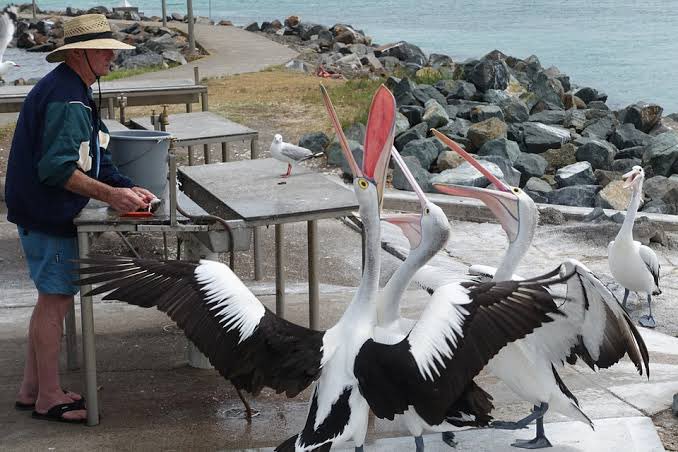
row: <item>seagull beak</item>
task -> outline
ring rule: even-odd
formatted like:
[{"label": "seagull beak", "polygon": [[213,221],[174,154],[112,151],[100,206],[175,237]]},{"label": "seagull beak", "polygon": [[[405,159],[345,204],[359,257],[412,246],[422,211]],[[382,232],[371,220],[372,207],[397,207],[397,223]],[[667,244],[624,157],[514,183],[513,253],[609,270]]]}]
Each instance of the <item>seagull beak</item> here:
[{"label": "seagull beak", "polygon": [[520,227],[519,199],[514,191],[519,189],[513,189],[500,180],[484,167],[471,155],[465,151],[455,142],[437,130],[432,129],[433,134],[478,170],[494,185],[495,189],[445,184],[433,184],[434,188],[440,192],[454,196],[467,197],[478,199],[486,205],[501,224],[509,239],[512,243],[517,238]]},{"label": "seagull beak", "polygon": [[362,171],[365,176],[373,180],[377,188],[380,206],[381,206],[391,152],[395,133],[396,103],[392,93],[382,84],[378,89],[372,100],[366,130]]},{"label": "seagull beak", "polygon": [[321,84],[320,86],[322,97],[334,128],[343,153],[349,165],[354,177],[362,177],[363,173],[354,158],[343,131],[328,93],[324,86]]}]

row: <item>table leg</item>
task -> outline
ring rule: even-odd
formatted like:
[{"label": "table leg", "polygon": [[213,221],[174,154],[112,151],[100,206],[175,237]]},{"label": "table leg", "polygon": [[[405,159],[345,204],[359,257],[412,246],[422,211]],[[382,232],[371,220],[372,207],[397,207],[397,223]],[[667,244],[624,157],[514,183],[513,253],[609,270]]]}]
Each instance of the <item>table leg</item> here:
[{"label": "table leg", "polygon": [[[96,366],[96,357],[92,297],[83,295],[91,290],[91,285],[84,285],[80,287],[81,311],[82,334],[83,348],[83,364],[84,370],[87,406],[87,425],[92,426],[99,424],[99,409],[97,389]],[[85,258],[89,253],[89,238],[87,232],[78,232],[78,238],[79,254],[80,258]]]},{"label": "table leg", "polygon": [[66,348],[67,354],[67,366],[68,370],[73,370],[78,369],[78,361],[77,338],[76,331],[75,308],[75,302],[70,307],[66,315],[65,322]]},{"label": "table leg", "polygon": [[258,158],[258,137],[257,139],[256,137],[251,139],[251,159],[255,159]]},{"label": "table leg", "polygon": [[262,254],[261,250],[262,242],[261,231],[261,227],[254,227],[253,234],[253,250],[254,272],[254,279],[258,281],[263,280],[263,273],[261,265],[261,260]]},{"label": "table leg", "polygon": [[276,266],[276,314],[284,319],[285,313],[285,263],[285,252],[283,243],[284,239],[284,229],[283,224],[275,224],[275,244]]},{"label": "table leg", "polygon": [[317,257],[318,247],[317,220],[312,220],[307,222],[308,250],[308,268],[309,290],[309,325],[311,329],[317,330],[319,325],[319,283],[317,275]]},{"label": "table leg", "polygon": [[112,98],[108,98],[107,101],[107,111],[108,119],[115,119],[115,112],[114,99]]},{"label": "table leg", "polygon": [[[210,250],[196,239],[194,235],[190,234],[187,239],[183,241],[184,249],[183,255],[185,260],[197,261],[203,259],[218,261],[218,254]],[[199,350],[187,337],[186,339],[187,344],[186,353],[186,357],[190,367],[201,369],[209,369],[213,368],[208,358],[203,354]]]},{"label": "table leg", "polygon": [[188,146],[187,148],[188,158],[188,164],[189,166],[193,166],[193,148],[192,146]]},{"label": "table leg", "polygon": [[228,148],[228,142],[223,142],[221,143],[222,151],[222,162],[227,162],[229,161]]},{"label": "table leg", "polygon": [[210,146],[209,144],[205,144],[204,147],[204,162],[205,164],[209,164],[210,162]]}]

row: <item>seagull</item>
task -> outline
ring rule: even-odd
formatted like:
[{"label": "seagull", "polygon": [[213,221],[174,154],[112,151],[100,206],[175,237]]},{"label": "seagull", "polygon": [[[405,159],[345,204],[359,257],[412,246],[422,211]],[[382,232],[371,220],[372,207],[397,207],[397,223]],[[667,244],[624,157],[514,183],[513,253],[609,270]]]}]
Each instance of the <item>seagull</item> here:
[{"label": "seagull", "polygon": [[4,77],[12,67],[18,67],[20,66],[12,61],[3,61],[3,57],[7,47],[13,38],[15,30],[15,26],[8,13],[4,11],[0,16],[0,79],[4,79]]},{"label": "seagull", "polygon": [[314,152],[306,148],[289,143],[284,142],[281,134],[275,134],[273,141],[270,146],[270,150],[272,157],[288,164],[287,172],[281,175],[281,178],[286,178],[290,176],[292,167],[292,163],[296,163],[323,155],[323,152],[314,153]]},{"label": "seagull", "polygon": [[[580,358],[593,370],[611,367],[627,353],[641,375],[646,374],[649,379],[649,357],[645,343],[629,317],[612,293],[583,263],[568,258],[553,273],[574,275],[567,282],[566,302],[559,307],[565,315],[538,329],[521,340],[508,344],[489,363],[486,368],[523,399],[534,403],[533,413],[516,422],[494,422],[493,427],[511,429],[523,428],[536,419],[538,433],[533,440],[518,440],[511,445],[518,448],[534,449],[552,446],[544,433],[543,416],[550,409],[587,424],[593,428],[593,423],[580,408],[577,399],[564,384],[557,371],[566,362],[573,364]],[[480,199],[499,220],[509,240],[509,246],[498,269],[482,266],[483,273],[494,281],[523,280],[513,273],[531,244],[538,218],[538,210],[533,200],[517,187],[509,187],[494,176],[449,138],[434,129],[434,134],[486,176],[496,189],[434,184],[434,188],[448,194]]]},{"label": "seagull", "polygon": [[625,309],[630,290],[646,293],[649,310],[649,315],[642,316],[639,320],[640,325],[649,328],[656,328],[656,322],[652,315],[652,295],[660,295],[659,278],[660,265],[656,253],[650,248],[633,239],[633,228],[637,211],[641,200],[644,177],[644,171],[642,167],[635,165],[631,171],[623,175],[624,188],[632,188],[633,193],[624,222],[614,241],[608,245],[608,260],[610,271],[617,282],[625,288],[622,305]]}]

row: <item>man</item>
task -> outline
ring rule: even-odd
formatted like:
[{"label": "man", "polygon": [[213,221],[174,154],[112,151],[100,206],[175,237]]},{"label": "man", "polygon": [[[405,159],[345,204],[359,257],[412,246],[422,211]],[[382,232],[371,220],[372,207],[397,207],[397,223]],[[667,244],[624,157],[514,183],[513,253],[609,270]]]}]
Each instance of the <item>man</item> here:
[{"label": "man", "polygon": [[5,197],[8,209],[8,220],[16,224],[32,278],[38,291],[38,298],[29,325],[27,355],[23,379],[16,400],[16,409],[31,409],[33,418],[69,422],[84,422],[86,418],[85,402],[79,394],[63,391],[59,381],[59,353],[64,318],[79,288],[73,284],[75,265],[71,260],[78,257],[74,218],[91,198],[102,200],[121,213],[147,207],[154,195],[145,189],[137,187],[114,167],[107,150],[108,134],[100,119],[90,86],[102,76],[107,74],[116,49],[130,49],[134,48],[113,39],[109,25],[104,15],[93,14],[76,17],[64,24],[64,45],[46,56],[49,62],[63,62],[40,81],[26,97],[17,124],[8,163]]}]

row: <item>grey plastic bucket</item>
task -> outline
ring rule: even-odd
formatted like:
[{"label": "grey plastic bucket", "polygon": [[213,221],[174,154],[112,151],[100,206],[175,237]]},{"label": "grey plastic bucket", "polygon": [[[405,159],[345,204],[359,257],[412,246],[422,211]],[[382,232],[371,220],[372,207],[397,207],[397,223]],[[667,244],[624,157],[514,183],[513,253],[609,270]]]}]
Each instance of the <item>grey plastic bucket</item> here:
[{"label": "grey plastic bucket", "polygon": [[166,132],[145,130],[111,131],[109,148],[111,152],[113,162],[118,168],[120,172],[130,178],[137,185],[148,189],[158,197],[163,199],[167,181],[168,171],[167,160],[171,134]]}]

